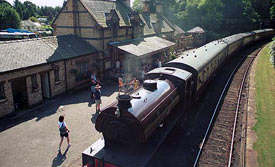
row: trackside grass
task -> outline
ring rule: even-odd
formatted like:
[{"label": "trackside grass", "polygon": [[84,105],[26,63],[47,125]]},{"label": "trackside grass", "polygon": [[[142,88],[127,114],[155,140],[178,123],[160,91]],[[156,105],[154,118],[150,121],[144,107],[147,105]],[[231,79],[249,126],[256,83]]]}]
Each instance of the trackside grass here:
[{"label": "trackside grass", "polygon": [[256,110],[257,108],[256,114],[257,124],[256,122],[255,130],[257,134],[257,141],[254,145],[254,149],[258,152],[258,162],[260,167],[270,167],[275,166],[275,70],[269,60],[270,58],[270,52],[269,54],[271,44],[268,44],[260,53],[257,64],[256,69]]}]

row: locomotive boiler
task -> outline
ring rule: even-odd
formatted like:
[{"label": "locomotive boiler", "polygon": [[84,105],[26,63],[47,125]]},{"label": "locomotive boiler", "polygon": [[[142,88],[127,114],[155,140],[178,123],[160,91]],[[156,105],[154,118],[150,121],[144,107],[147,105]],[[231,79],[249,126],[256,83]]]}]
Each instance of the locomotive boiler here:
[{"label": "locomotive boiler", "polygon": [[268,38],[273,37],[274,33],[274,29],[267,29],[263,30],[259,30],[247,33],[243,33],[237,34],[211,42],[199,48],[184,52],[177,58],[165,64],[164,67],[154,69],[146,74],[146,80],[144,82],[143,86],[128,95],[122,95],[117,97],[117,101],[102,110],[97,119],[95,127],[97,131],[102,132],[105,140],[105,145],[108,146],[115,144],[135,145],[144,143],[152,134],[158,126],[160,124],[165,121],[165,119],[170,113],[177,103],[181,101],[181,113],[188,108],[193,101],[199,98],[202,91],[207,85],[216,71],[223,66],[224,63],[237,51],[242,48],[249,45],[253,42]]}]

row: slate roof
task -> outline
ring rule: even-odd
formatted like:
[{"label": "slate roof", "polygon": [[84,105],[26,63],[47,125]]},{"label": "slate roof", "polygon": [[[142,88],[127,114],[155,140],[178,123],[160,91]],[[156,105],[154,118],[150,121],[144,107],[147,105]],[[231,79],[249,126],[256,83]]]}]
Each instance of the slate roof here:
[{"label": "slate roof", "polygon": [[118,15],[120,20],[119,25],[122,26],[131,26],[130,23],[129,14],[131,14],[133,12],[130,7],[129,7],[124,3],[119,0],[117,1],[96,0],[95,0],[81,0],[82,3],[84,3],[84,6],[88,7],[89,11],[90,11],[92,16],[94,16],[95,19],[98,23],[100,25],[103,27],[107,27],[106,21],[106,17],[105,15],[106,13],[110,13],[111,9],[115,9],[115,10]]},{"label": "slate roof", "polygon": [[76,36],[70,35],[66,35],[64,36],[52,37],[21,40],[15,41],[10,41],[0,42],[0,73],[18,69],[23,68],[39,65],[72,58],[89,54],[95,53],[98,51],[88,43]]},{"label": "slate roof", "polygon": [[185,30],[184,32],[180,27],[175,24],[172,24],[172,25],[174,28],[175,29],[174,36],[179,36],[185,34]]},{"label": "slate roof", "polygon": [[[154,27],[154,24],[156,24],[158,19],[157,18],[157,14],[153,13],[148,14],[150,15],[144,14],[140,14],[140,16],[141,20],[145,23],[144,30],[144,36],[148,36],[157,34],[157,33]],[[173,32],[175,30],[164,20],[166,19],[161,19],[162,24],[161,31],[163,33]]]},{"label": "slate roof", "polygon": [[145,56],[154,54],[159,51],[162,50],[166,49],[175,45],[175,43],[169,41],[156,36],[152,37],[150,37],[139,39],[125,40],[125,41],[108,43],[112,46],[131,54],[137,56]]}]

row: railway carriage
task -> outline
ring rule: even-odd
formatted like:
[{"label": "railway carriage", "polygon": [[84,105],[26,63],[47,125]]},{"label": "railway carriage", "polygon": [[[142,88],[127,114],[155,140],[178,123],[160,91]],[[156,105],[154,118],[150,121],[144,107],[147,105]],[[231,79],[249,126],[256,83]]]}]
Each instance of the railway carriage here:
[{"label": "railway carriage", "polygon": [[242,45],[243,39],[243,37],[239,34],[235,34],[237,35],[233,35],[225,38],[226,43],[227,41],[228,47],[228,54],[230,55],[234,53],[240,49]]},{"label": "railway carriage", "polygon": [[209,79],[224,60],[226,58],[227,54],[227,48],[226,50],[227,45],[224,41],[220,40],[216,41],[214,41],[199,48],[194,51],[190,52],[183,53],[180,57],[176,59],[171,61],[164,65],[166,67],[175,67],[189,72],[192,73],[193,83],[192,94],[194,95],[193,98],[197,100],[198,97],[209,80]]}]

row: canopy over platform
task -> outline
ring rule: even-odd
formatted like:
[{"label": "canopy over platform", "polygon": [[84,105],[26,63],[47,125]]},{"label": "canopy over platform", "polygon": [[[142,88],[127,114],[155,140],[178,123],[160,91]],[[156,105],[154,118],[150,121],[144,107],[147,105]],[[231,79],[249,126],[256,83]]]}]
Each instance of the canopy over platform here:
[{"label": "canopy over platform", "polygon": [[171,47],[175,46],[176,44],[167,40],[163,39],[159,37],[153,36],[155,37],[149,37],[140,39],[136,39],[128,40],[117,42],[113,42],[109,43],[109,45],[122,51],[128,54],[134,55],[140,57],[146,56],[153,55],[162,51],[166,50]]},{"label": "canopy over platform", "polygon": [[195,27],[191,29],[188,31],[186,32],[189,33],[205,33],[204,29],[198,26],[196,27]]}]

